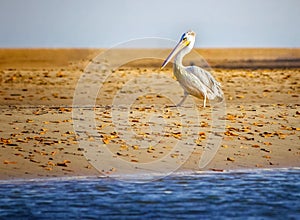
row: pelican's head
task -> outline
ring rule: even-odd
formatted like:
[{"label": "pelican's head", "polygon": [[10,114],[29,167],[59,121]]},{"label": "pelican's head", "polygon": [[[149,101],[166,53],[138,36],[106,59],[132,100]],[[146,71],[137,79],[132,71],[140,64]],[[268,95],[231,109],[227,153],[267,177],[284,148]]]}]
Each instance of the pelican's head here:
[{"label": "pelican's head", "polygon": [[190,49],[191,51],[193,47],[195,42],[196,33],[192,31],[187,31],[181,36],[180,40],[176,46],[173,50],[169,55],[162,65],[161,68],[162,69],[166,66],[171,59],[181,51],[185,49],[187,54],[189,51],[190,53]]}]

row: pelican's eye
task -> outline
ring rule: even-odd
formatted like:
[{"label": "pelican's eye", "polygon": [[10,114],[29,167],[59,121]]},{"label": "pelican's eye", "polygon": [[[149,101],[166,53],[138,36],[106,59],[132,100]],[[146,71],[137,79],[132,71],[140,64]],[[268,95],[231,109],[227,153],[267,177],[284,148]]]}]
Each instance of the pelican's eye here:
[{"label": "pelican's eye", "polygon": [[186,34],[183,34],[180,40],[181,41],[186,41],[187,39],[187,38]]}]

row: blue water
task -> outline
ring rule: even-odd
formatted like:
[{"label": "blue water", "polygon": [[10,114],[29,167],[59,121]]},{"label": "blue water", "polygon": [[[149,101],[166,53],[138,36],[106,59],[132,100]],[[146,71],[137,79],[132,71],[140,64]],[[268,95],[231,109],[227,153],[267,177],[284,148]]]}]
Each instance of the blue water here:
[{"label": "blue water", "polygon": [[108,178],[55,179],[47,180],[13,181],[0,181],[0,219],[122,219],[130,218],[137,219],[226,219],[300,219],[300,169],[273,170],[219,173],[201,173],[172,175],[160,180],[143,184],[137,183],[124,182]]}]

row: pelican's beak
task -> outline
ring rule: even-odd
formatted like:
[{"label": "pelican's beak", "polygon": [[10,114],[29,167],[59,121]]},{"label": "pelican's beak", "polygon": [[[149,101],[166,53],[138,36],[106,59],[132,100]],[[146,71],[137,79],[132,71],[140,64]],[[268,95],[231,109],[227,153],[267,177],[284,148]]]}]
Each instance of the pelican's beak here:
[{"label": "pelican's beak", "polygon": [[190,41],[189,41],[185,39],[186,40],[180,40],[179,42],[169,55],[162,65],[161,68],[162,69],[166,66],[173,57],[178,54],[178,52],[182,50],[184,48],[190,44]]}]

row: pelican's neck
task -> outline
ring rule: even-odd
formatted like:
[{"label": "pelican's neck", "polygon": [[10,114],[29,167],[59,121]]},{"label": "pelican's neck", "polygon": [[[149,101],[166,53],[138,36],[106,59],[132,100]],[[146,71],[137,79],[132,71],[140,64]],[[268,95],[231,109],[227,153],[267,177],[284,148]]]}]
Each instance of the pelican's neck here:
[{"label": "pelican's neck", "polygon": [[189,53],[190,51],[191,50],[187,47],[183,49],[176,55],[176,57],[174,59],[174,68],[176,67],[178,68],[183,67],[182,61],[185,55]]}]

